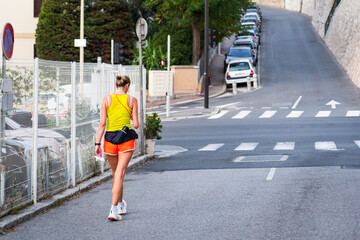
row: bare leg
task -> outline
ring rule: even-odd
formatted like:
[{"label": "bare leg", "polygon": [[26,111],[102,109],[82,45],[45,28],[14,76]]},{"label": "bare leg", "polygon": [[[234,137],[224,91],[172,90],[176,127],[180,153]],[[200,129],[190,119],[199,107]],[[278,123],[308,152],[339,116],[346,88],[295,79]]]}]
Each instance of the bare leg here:
[{"label": "bare leg", "polygon": [[[106,154],[107,159],[112,170],[113,177],[115,175],[116,167],[117,169],[118,159],[118,155],[110,155]],[[113,179],[113,184],[114,182],[114,177]]]},{"label": "bare leg", "polygon": [[129,162],[132,156],[133,152],[134,151],[128,151],[130,152],[120,153],[118,155],[118,159],[115,174],[113,170],[113,179],[112,200],[112,205],[117,205],[119,201],[120,202],[122,201],[123,193],[123,181],[126,171]]}]

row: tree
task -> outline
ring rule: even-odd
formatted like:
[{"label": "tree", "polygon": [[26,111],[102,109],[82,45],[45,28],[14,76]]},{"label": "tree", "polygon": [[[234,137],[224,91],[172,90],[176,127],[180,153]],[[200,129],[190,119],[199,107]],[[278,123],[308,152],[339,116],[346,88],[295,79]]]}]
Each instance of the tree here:
[{"label": "tree", "polygon": [[[87,41],[87,47],[84,49],[85,61],[96,62],[97,57],[101,56],[104,62],[111,62],[111,38],[125,46],[123,63],[131,61],[132,56],[131,49],[133,45],[134,35],[133,36],[134,25],[132,21],[130,10],[126,0],[85,0],[84,20],[84,34]],[[64,61],[78,61],[79,57],[79,48],[74,47],[74,39],[78,39],[80,35],[80,0],[46,0],[43,3],[36,31],[36,50],[38,57],[42,59]]]},{"label": "tree", "polygon": [[[146,0],[145,5],[148,9],[156,8],[156,19],[159,24],[164,23],[183,28],[191,28],[192,34],[192,64],[196,65],[199,59],[201,52],[201,39],[204,27],[204,0]],[[217,33],[217,37],[216,41],[220,42],[223,37],[228,37],[239,29],[239,22],[241,14],[241,8],[245,8],[250,4],[250,0],[209,0],[209,24],[210,28],[215,29]]]},{"label": "tree", "polygon": [[79,5],[81,1],[75,0],[47,0],[43,2],[36,31],[36,52],[39,58],[48,60],[69,61],[75,61],[79,55],[79,49],[74,47],[74,39],[79,38],[80,10]]},{"label": "tree", "polygon": [[85,34],[88,40],[89,45],[86,49],[88,52],[88,60],[95,62],[98,56],[101,56],[104,62],[111,63],[111,39],[120,44],[124,45],[122,56],[125,58],[120,63],[131,63],[132,59],[132,49],[134,41],[134,35],[133,33],[135,29],[130,11],[129,6],[126,0],[92,0],[87,9],[86,21],[87,27]]}]

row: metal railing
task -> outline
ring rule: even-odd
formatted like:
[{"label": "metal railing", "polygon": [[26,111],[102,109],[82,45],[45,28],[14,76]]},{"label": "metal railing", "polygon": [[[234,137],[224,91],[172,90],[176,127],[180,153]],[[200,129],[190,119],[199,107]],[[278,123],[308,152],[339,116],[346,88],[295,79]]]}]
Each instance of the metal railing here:
[{"label": "metal railing", "polygon": [[[79,64],[75,62],[59,62],[36,59],[32,60],[15,60],[7,61],[6,77],[13,80],[14,110],[6,111],[5,125],[6,125],[0,162],[0,217],[14,208],[20,207],[33,201],[34,203],[98,174],[109,168],[108,162],[96,162],[94,156],[94,144],[99,123],[102,98],[115,90],[115,76],[119,74],[125,74],[129,76],[132,82],[128,93],[140,99],[140,89],[139,66],[112,65],[103,63],[85,63],[81,81],[80,76]],[[134,156],[139,156],[142,150],[138,147],[135,151]],[[136,142],[137,146],[143,146],[138,138]],[[83,89],[83,93],[80,97],[79,88]]]},{"label": "metal railing", "polygon": [[334,0],[334,2],[331,10],[325,23],[325,36],[327,32],[330,25],[330,23],[337,7],[340,4],[341,0]]}]

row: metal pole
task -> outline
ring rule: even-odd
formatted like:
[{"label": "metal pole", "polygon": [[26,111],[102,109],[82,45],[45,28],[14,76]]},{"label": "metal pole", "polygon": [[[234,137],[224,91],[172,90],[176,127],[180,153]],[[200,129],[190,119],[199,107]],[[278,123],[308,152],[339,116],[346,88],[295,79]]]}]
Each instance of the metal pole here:
[{"label": "metal pole", "polygon": [[60,125],[59,114],[60,98],[59,87],[60,83],[59,85],[60,70],[58,66],[56,69],[56,126],[59,126]]},{"label": "metal pole", "polygon": [[[5,172],[6,168],[5,164],[5,160],[2,159],[2,151],[0,151],[0,160],[3,160],[1,165],[0,174],[0,178],[1,184],[0,188],[1,188],[0,193],[1,197],[0,195],[1,206],[3,206],[5,203]],[[1,128],[1,132],[0,147],[2,148],[3,144],[4,145],[5,129],[5,112],[2,110],[2,106],[1,109],[1,116],[0,120]],[[2,79],[5,79],[6,77],[6,60],[4,52],[2,55]]]},{"label": "metal pole", "polygon": [[24,69],[23,74],[23,111],[26,111],[26,92],[25,88],[26,84],[26,69],[24,66],[23,71]]},{"label": "metal pole", "polygon": [[[84,59],[84,48],[82,45],[80,48],[80,87],[79,91],[80,101],[82,101],[83,97],[83,83]],[[80,39],[83,40],[84,38],[84,0],[81,0],[81,5],[80,22]]]},{"label": "metal pole", "polygon": [[71,101],[71,184],[74,188],[76,184],[76,163],[75,165],[76,159],[76,62],[72,62],[71,69],[71,84],[72,88]]},{"label": "metal pole", "polygon": [[114,62],[114,41],[112,38],[111,43],[111,63],[113,66]]},{"label": "metal pole", "polygon": [[144,128],[144,117],[143,98],[143,87],[144,89],[143,83],[142,64],[142,41],[140,37],[139,42],[139,62],[140,86],[140,120],[141,118],[140,126],[141,144],[141,154],[144,155],[145,153],[145,138],[144,133],[145,135]]},{"label": "metal pole", "polygon": [[204,108],[209,108],[209,91],[208,72],[208,45],[209,35],[208,31],[209,25],[209,5],[208,0],[205,0],[205,20],[204,39],[204,79],[205,83]]},{"label": "metal pole", "polygon": [[38,120],[38,96],[39,90],[38,92],[39,74],[39,59],[35,57],[34,70],[34,81],[33,86],[34,90],[33,93],[33,113],[32,117],[33,119],[32,123],[33,129],[33,147],[32,152],[33,150],[32,157],[32,199],[34,203],[37,203],[37,180],[38,158],[38,151],[37,142]]},{"label": "metal pole", "polygon": [[168,35],[168,49],[167,70],[168,75],[167,88],[166,107],[166,116],[169,117],[170,115],[170,35]]}]

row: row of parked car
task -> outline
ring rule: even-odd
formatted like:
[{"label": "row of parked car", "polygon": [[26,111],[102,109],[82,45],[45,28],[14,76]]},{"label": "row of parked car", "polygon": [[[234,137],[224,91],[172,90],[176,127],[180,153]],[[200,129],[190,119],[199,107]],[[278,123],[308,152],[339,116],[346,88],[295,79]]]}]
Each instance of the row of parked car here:
[{"label": "row of parked car", "polygon": [[258,55],[259,46],[261,42],[260,36],[261,29],[262,13],[260,7],[255,5],[245,10],[240,20],[241,24],[241,27],[232,46],[229,50],[225,57],[224,64],[225,80],[228,87],[230,87],[233,82],[240,83],[247,82],[247,80],[250,76],[251,81],[256,81],[257,76],[255,66],[257,65],[258,59],[259,53]]}]

